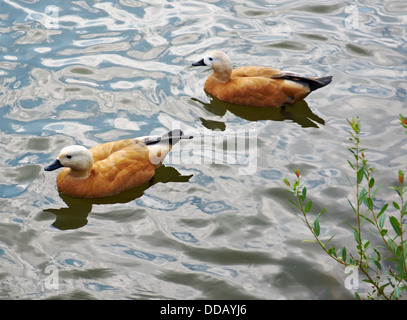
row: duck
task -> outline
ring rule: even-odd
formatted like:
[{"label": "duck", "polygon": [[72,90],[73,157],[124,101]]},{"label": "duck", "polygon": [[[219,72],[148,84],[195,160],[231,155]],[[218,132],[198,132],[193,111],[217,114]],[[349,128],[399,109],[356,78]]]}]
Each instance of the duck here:
[{"label": "duck", "polygon": [[182,139],[191,139],[193,136],[185,136],[181,130],[177,129],[159,136],[150,136],[121,140],[99,144],[89,149],[80,145],[70,145],[62,149],[54,162],[44,168],[45,171],[52,171],[62,168],[57,177],[56,182],[58,191],[66,196],[81,198],[99,198],[111,196],[144,184],[153,178],[156,170],[160,167],[164,159],[171,149],[173,145]]},{"label": "duck", "polygon": [[283,107],[287,104],[294,104],[302,100],[312,92],[329,84],[332,80],[332,76],[318,77],[309,77],[296,73],[283,71],[269,67],[255,66],[246,66],[234,69],[230,58],[226,53],[218,51],[208,52],[201,60],[192,63],[192,66],[206,66],[212,68],[213,72],[207,79],[204,86],[204,90],[211,95],[222,101],[234,104],[255,107]]}]

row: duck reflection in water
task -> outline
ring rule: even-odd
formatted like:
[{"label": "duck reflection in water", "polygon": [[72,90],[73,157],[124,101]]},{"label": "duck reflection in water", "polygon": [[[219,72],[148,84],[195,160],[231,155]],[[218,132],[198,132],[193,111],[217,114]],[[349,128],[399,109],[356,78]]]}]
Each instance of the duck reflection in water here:
[{"label": "duck reflection in water", "polygon": [[[298,124],[302,127],[313,127],[317,128],[325,123],[324,119],[312,112],[305,100],[300,101],[294,104],[287,104],[278,108],[254,108],[249,106],[237,105],[222,101],[208,93],[206,93],[210,101],[207,103],[194,98],[191,99],[197,102],[203,106],[206,110],[215,115],[221,117],[225,115],[228,111],[241,118],[246,120],[253,121],[269,120],[276,121],[283,121],[290,120]],[[200,118],[202,123],[207,128],[213,130],[225,130],[227,125],[223,122]]]},{"label": "duck reflection in water", "polygon": [[137,187],[109,197],[93,199],[79,198],[72,197],[59,193],[59,195],[63,201],[67,204],[67,208],[52,209],[52,208],[43,210],[41,214],[48,213],[55,215],[56,219],[52,226],[60,230],[77,229],[85,226],[88,222],[88,215],[91,213],[93,205],[107,204],[126,203],[141,197],[148,188],[158,183],[179,182],[188,182],[193,175],[182,175],[174,168],[163,165],[157,169],[153,178],[149,181]]}]

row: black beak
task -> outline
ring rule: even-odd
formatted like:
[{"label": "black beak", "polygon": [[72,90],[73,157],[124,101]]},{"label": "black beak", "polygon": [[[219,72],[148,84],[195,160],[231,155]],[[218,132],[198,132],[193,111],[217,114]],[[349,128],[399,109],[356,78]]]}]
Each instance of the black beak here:
[{"label": "black beak", "polygon": [[43,169],[46,171],[52,171],[57,169],[63,167],[63,166],[58,159],[53,162],[53,163]]},{"label": "black beak", "polygon": [[196,62],[192,63],[192,66],[206,66],[205,62],[204,64],[204,59],[202,59]]}]

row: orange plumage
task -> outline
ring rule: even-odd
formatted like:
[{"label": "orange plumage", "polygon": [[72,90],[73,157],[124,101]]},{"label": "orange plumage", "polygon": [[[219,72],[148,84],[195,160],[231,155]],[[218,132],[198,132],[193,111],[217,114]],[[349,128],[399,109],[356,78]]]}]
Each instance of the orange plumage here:
[{"label": "orange plumage", "polygon": [[192,137],[185,137],[180,130],[174,130],[160,137],[148,137],[123,140],[101,144],[94,147],[89,150],[82,146],[69,146],[62,149],[54,163],[44,168],[48,172],[62,167],[66,167],[57,175],[57,187],[60,192],[73,197],[90,198],[96,198],[110,196],[138,186],[150,180],[154,175],[157,168],[161,166],[162,162],[175,143],[182,139]]},{"label": "orange plumage", "polygon": [[331,76],[319,78],[306,77],[301,75],[289,72],[284,72],[277,69],[266,67],[252,66],[242,67],[234,70],[230,59],[225,53],[219,52],[211,52],[201,60],[191,64],[194,66],[209,66],[213,69],[213,73],[206,80],[204,88],[206,92],[223,101],[235,104],[258,107],[279,107],[288,103],[293,104],[302,100],[311,92],[330,83],[332,79]]}]

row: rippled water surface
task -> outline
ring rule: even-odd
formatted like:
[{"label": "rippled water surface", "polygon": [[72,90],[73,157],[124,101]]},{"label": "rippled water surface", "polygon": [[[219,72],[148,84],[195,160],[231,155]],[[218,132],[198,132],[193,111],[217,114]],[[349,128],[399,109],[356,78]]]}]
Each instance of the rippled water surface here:
[{"label": "rippled water surface", "polygon": [[[347,119],[358,115],[362,121],[363,141],[383,187],[383,196],[391,195],[388,186],[395,182],[397,170],[405,168],[406,156],[405,138],[398,122],[398,113],[405,113],[407,82],[406,57],[407,4],[403,1],[215,1],[166,1],[162,0],[80,1],[2,0],[0,7],[0,298],[5,299],[293,299],[349,299],[354,295],[344,287],[345,272],[312,244],[302,241],[311,237],[288,202],[282,178],[292,178],[293,168],[299,168],[306,176],[309,194],[317,208],[328,207],[321,235],[328,237],[335,232],[338,245],[350,237],[350,230],[344,225],[353,219],[346,200],[353,193],[348,181]],[[90,147],[99,143],[162,132],[176,127],[195,135],[194,140],[178,144],[157,173],[153,184],[99,201],[73,199],[59,194],[55,186],[56,172],[44,172],[43,167],[53,161],[61,148],[72,143]],[[311,94],[304,103],[281,110],[256,110],[224,104],[206,95],[202,88],[210,70],[189,67],[209,50],[223,50],[231,56],[235,66],[265,65],[315,76],[333,75],[333,83]],[[242,141],[244,149],[231,152],[227,141]]]}]

